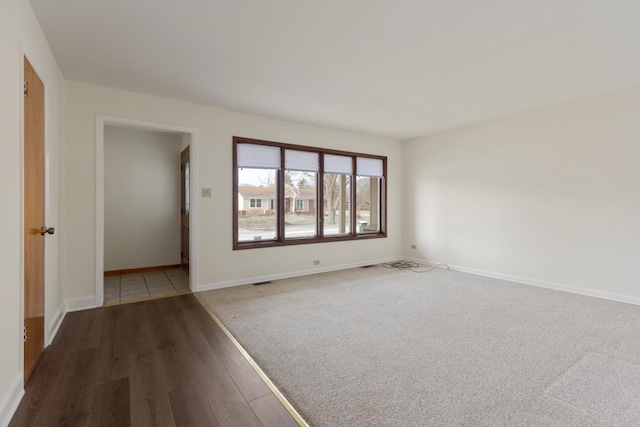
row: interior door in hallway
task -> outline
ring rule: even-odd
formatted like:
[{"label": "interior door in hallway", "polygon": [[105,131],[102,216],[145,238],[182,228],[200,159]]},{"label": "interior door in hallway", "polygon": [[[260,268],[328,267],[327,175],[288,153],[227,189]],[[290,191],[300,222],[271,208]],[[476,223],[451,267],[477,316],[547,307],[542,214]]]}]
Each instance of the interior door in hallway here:
[{"label": "interior door in hallway", "polygon": [[24,367],[25,383],[44,349],[44,239],[46,234],[53,234],[53,228],[47,229],[44,222],[45,185],[44,160],[44,102],[45,90],[44,85],[25,56],[24,61],[24,224]]},{"label": "interior door in hallway", "polygon": [[181,264],[182,268],[188,271],[189,267],[189,227],[190,205],[190,147],[187,147],[181,154]]}]

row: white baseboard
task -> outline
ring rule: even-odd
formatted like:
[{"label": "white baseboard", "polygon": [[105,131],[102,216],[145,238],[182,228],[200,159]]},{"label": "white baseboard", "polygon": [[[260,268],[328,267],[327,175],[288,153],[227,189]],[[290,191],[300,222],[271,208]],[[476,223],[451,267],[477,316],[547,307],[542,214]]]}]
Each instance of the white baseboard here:
[{"label": "white baseboard", "polygon": [[65,312],[71,312],[95,308],[97,307],[96,300],[95,296],[88,296],[86,297],[82,297],[67,299],[65,301]]},{"label": "white baseboard", "polygon": [[370,265],[385,263],[399,260],[402,257],[394,257],[390,258],[364,261],[346,264],[337,265],[326,267],[319,267],[310,269],[293,271],[289,272],[238,279],[234,280],[200,285],[196,286],[196,292],[250,284],[269,281],[309,275],[354,268]]},{"label": "white baseboard", "polygon": [[9,386],[2,396],[0,403],[0,427],[6,427],[10,422],[24,394],[23,379],[22,373],[18,372]]},{"label": "white baseboard", "polygon": [[48,325],[47,331],[48,331],[47,337],[47,341],[44,345],[50,345],[59,329],[60,326],[64,318],[66,313],[65,306],[66,304],[59,306]]},{"label": "white baseboard", "polygon": [[[506,274],[493,272],[477,269],[454,265],[447,264],[451,270],[457,271],[514,282],[527,285],[545,288],[608,300],[636,305],[640,305],[640,298],[628,295],[614,293],[606,291],[584,288],[557,283],[528,278]],[[408,257],[404,257],[404,259],[427,265],[433,266],[444,263]]]}]

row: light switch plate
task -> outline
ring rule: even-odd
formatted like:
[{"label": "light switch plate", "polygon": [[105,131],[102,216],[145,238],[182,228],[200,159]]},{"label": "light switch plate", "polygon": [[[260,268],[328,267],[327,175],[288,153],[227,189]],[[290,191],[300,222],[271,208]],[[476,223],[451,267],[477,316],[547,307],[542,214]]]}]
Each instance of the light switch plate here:
[{"label": "light switch plate", "polygon": [[201,189],[202,197],[211,197],[212,193],[212,192],[211,188],[203,188]]}]

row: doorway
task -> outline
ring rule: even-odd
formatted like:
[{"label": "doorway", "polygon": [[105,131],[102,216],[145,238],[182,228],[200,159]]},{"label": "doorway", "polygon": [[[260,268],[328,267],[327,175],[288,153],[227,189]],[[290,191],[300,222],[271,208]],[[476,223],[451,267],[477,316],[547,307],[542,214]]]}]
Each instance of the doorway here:
[{"label": "doorway", "polygon": [[180,202],[182,189],[181,182],[182,178],[180,162],[183,143],[188,144],[182,133],[106,125],[104,146],[105,162],[104,184],[105,190],[105,248],[104,259],[105,279],[104,302],[108,304],[134,301],[157,297],[169,296],[188,291],[188,269],[180,270],[181,260],[181,211]]},{"label": "doorway", "polygon": [[[96,127],[97,169],[96,208],[96,305],[119,303],[187,292],[194,288],[196,282],[195,267],[197,260],[194,253],[196,225],[195,214],[197,201],[190,197],[195,187],[197,176],[194,161],[197,157],[197,137],[195,129],[178,126],[103,116],[98,116]],[[175,154],[169,166],[164,165],[164,174],[175,174],[175,189],[171,180],[171,189],[166,187],[166,180],[157,174],[160,167],[146,156],[158,158],[156,153],[137,154],[137,160],[119,166],[115,171],[106,169],[112,163],[114,151],[108,146],[113,129],[127,130],[134,133],[146,134],[171,135],[177,138],[178,144],[173,144]],[[175,255],[159,259],[145,256],[159,248],[166,247],[156,243],[162,241],[164,233],[174,234],[166,229],[148,230],[148,223],[167,221],[168,215],[175,220],[175,245],[171,245],[170,252]],[[127,187],[137,187],[143,193],[130,193],[119,199],[113,197],[114,175],[133,176],[137,174],[144,182],[133,183],[125,180],[115,184],[127,194]],[[139,215],[137,225],[126,225],[126,221],[114,219],[113,211]],[[147,230],[146,238],[135,238],[123,243],[114,238],[114,230],[121,235],[132,235],[143,229]],[[183,228],[183,216],[184,192],[188,193],[189,224],[186,228],[187,235],[185,240]],[[181,167],[182,153],[189,146],[189,175],[187,184]],[[162,197],[141,204],[139,199],[144,199],[153,193]],[[138,250],[136,245],[146,239],[148,251]],[[131,141],[131,148],[141,150],[143,143]],[[181,269],[184,262],[183,251],[187,256],[186,270]],[[144,169],[142,163],[151,163],[151,169]],[[183,250],[184,239],[188,250]],[[166,215],[166,209],[173,210]],[[118,259],[114,262],[114,252]]]},{"label": "doorway", "polygon": [[45,236],[54,233],[54,229],[45,227],[45,127],[44,106],[45,88],[43,83],[28,60],[24,57],[24,193],[24,322],[23,330],[24,381],[27,381],[44,349],[45,263]]}]

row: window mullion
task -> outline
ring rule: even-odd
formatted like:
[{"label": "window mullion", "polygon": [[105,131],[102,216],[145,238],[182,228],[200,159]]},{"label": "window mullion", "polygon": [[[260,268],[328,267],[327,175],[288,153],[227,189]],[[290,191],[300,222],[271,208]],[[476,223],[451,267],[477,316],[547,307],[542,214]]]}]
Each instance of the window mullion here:
[{"label": "window mullion", "polygon": [[380,183],[380,207],[381,205],[380,214],[380,232],[386,235],[387,229],[387,174],[387,166],[386,161],[383,164],[383,176]]},{"label": "window mullion", "polygon": [[356,157],[352,157],[352,174],[350,177],[350,191],[349,218],[351,226],[350,227],[350,235],[354,238],[356,235],[356,218],[355,214],[356,198],[356,191],[357,183],[356,179],[357,173],[357,166]]},{"label": "window mullion", "polygon": [[284,242],[285,238],[285,173],[284,154],[285,150],[284,147],[280,147],[280,168],[278,172],[277,193],[277,200],[278,210],[277,214],[278,242]]},{"label": "window mullion", "polygon": [[318,177],[316,181],[316,197],[317,201],[316,215],[317,231],[317,235],[320,240],[324,238],[324,172],[324,156],[319,154],[319,168]]}]

